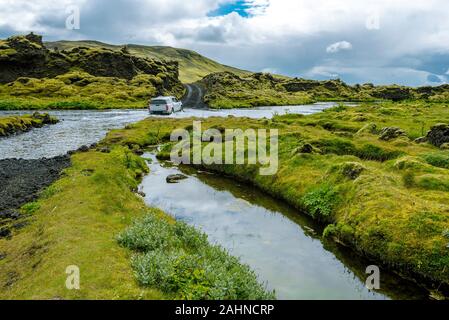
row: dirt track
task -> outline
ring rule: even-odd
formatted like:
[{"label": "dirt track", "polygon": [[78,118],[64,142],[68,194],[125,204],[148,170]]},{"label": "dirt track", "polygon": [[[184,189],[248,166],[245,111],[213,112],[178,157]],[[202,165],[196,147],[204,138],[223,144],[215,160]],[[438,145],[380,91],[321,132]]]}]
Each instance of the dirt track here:
[{"label": "dirt track", "polygon": [[201,86],[196,84],[188,84],[184,86],[186,87],[186,93],[182,100],[184,109],[185,108],[200,109],[207,109],[207,105],[203,102],[203,98],[204,94],[203,90]]}]

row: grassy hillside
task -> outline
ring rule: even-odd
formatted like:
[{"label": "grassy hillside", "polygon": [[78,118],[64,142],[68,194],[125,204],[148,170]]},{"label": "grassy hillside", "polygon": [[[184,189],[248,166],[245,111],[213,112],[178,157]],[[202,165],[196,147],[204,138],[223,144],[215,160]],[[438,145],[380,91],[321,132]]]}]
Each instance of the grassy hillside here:
[{"label": "grassy hillside", "polygon": [[415,88],[395,85],[381,86],[375,86],[369,83],[361,85],[349,85],[339,79],[320,81],[297,78],[291,78],[273,75],[266,73],[254,73],[241,76],[231,72],[222,72],[207,75],[200,82],[206,92],[204,102],[212,108],[247,108],[259,106],[295,105],[320,101],[377,101],[381,100],[390,101],[411,101],[420,100],[430,102],[449,102],[449,85],[431,86]]},{"label": "grassy hillside", "polygon": [[[224,65],[203,56],[194,51],[164,46],[153,46],[135,45],[131,44],[127,46],[130,53],[137,56],[158,59],[174,60],[179,62],[179,66],[180,80],[184,83],[191,83],[199,80],[209,74],[218,72],[229,71],[239,75],[243,75],[248,72],[239,69]],[[78,47],[86,47],[90,48],[101,47],[113,50],[120,50],[124,45],[113,45],[95,41],[58,41],[56,42],[46,42],[45,45],[49,48],[54,48],[56,47],[61,50],[69,50]]]},{"label": "grassy hillside", "polygon": [[159,95],[174,95],[180,98],[184,93],[184,88],[179,79],[178,62],[137,56],[126,50],[115,50],[99,47],[77,47],[70,50],[50,50],[43,45],[41,36],[33,34],[23,36],[14,36],[0,42],[0,105],[0,109],[91,109],[118,108],[144,108],[150,98]]},{"label": "grassy hillside", "polygon": [[[449,122],[448,105],[435,103],[431,106],[422,102],[400,103],[365,103],[357,107],[339,106],[321,113],[308,116],[292,114],[261,120],[242,118],[208,118],[202,122],[203,131],[210,128],[221,129],[279,129],[279,169],[275,175],[263,176],[259,174],[260,165],[239,164],[213,165],[202,164],[205,168],[251,183],[276,197],[284,200],[327,226],[323,235],[349,246],[377,262],[408,274],[418,275],[442,284],[449,285],[449,196],[449,144],[448,125],[436,124]],[[117,141],[121,139],[125,145],[136,143],[143,146],[152,142],[150,138],[156,135],[167,143],[159,156],[167,155],[172,145],[167,141],[173,128],[192,128],[192,119],[153,119],[149,118],[125,130],[113,131],[106,140]],[[431,137],[445,138],[437,141]],[[226,139],[223,144],[234,142]],[[431,128],[427,138],[423,136]]]}]

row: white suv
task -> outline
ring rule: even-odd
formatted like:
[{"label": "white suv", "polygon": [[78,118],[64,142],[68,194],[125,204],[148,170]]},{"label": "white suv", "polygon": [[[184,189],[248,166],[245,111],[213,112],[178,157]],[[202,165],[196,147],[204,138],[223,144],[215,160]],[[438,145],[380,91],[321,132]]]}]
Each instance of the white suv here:
[{"label": "white suv", "polygon": [[154,113],[171,114],[175,112],[181,111],[183,110],[182,103],[172,96],[165,97],[161,96],[155,98],[150,101],[149,109],[150,113]]}]

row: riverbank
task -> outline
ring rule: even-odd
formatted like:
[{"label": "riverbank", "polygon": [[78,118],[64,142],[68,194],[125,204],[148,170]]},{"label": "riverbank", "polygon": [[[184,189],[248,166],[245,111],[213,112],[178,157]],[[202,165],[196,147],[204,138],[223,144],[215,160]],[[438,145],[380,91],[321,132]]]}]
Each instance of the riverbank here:
[{"label": "riverbank", "polygon": [[45,113],[41,114],[37,112],[31,115],[16,116],[8,117],[0,117],[0,137],[3,137],[28,131],[34,128],[39,128],[45,125],[57,124],[60,120]]},{"label": "riverbank", "polygon": [[338,79],[333,80],[319,81],[276,76],[268,73],[256,73],[244,75],[238,75],[231,72],[221,72],[208,75],[198,82],[205,92],[204,101],[210,108],[217,109],[248,108],[260,106],[269,106],[304,104],[320,101],[364,102],[385,101],[424,101],[428,103],[449,101],[449,86],[428,87],[414,88],[394,85],[386,86],[374,86],[373,84],[349,85]]},{"label": "riverbank", "polygon": [[[257,281],[252,271],[220,248],[209,244],[203,234],[182,223],[178,223],[162,211],[147,207],[141,197],[137,195],[139,181],[148,170],[144,160],[127,147],[110,144],[106,147],[82,148],[70,158],[72,165],[63,171],[63,176],[40,194],[37,200],[22,207],[19,212],[28,214],[27,225],[11,233],[8,238],[0,239],[0,298],[5,299],[171,299],[175,298],[198,299],[261,299],[273,297]],[[71,265],[80,269],[80,290],[69,290],[66,286],[66,269]]]},{"label": "riverbank", "polygon": [[[425,142],[425,134],[432,126],[444,122],[449,123],[446,104],[405,103],[401,104],[386,103],[379,105],[364,105],[357,107],[338,107],[311,116],[291,115],[278,116],[270,120],[257,120],[245,118],[210,118],[202,121],[203,130],[212,127],[219,128],[264,129],[271,128],[279,130],[279,170],[274,176],[260,176],[257,165],[203,165],[209,169],[251,183],[274,196],[283,199],[327,226],[323,235],[344,243],[363,255],[415,279],[424,278],[435,283],[435,288],[449,284],[449,215],[448,151]],[[129,145],[136,144],[142,146],[167,142],[173,129],[191,127],[193,119],[146,119],[145,120],[124,130],[112,131],[105,141]]]}]

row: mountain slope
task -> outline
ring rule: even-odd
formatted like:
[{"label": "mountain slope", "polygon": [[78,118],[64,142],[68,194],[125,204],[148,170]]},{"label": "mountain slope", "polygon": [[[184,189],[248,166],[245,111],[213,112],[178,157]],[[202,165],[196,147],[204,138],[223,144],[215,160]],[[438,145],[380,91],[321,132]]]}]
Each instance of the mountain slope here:
[{"label": "mountain slope", "polygon": [[68,51],[62,50],[49,50],[42,42],[42,37],[33,33],[23,36],[14,36],[4,40],[0,40],[0,109],[43,109],[52,108],[73,109],[120,108],[143,108],[147,105],[150,98],[159,95],[173,95],[180,98],[184,93],[185,89],[179,79],[178,61],[157,59],[132,55],[125,50],[112,50],[107,48],[93,47],[78,47]]},{"label": "mountain slope", "polygon": [[[184,83],[191,83],[200,80],[205,76],[212,73],[227,71],[240,75],[244,75],[247,71],[224,65],[203,56],[193,51],[189,50],[163,46],[153,46],[135,45],[131,44],[127,46],[130,53],[137,56],[160,59],[173,60],[178,61],[179,63],[180,80]],[[56,47],[61,50],[69,50],[76,47],[86,47],[90,48],[101,47],[107,48],[113,50],[120,50],[124,45],[113,45],[95,41],[57,41],[55,42],[46,42],[45,44],[47,48],[54,48]]]}]

